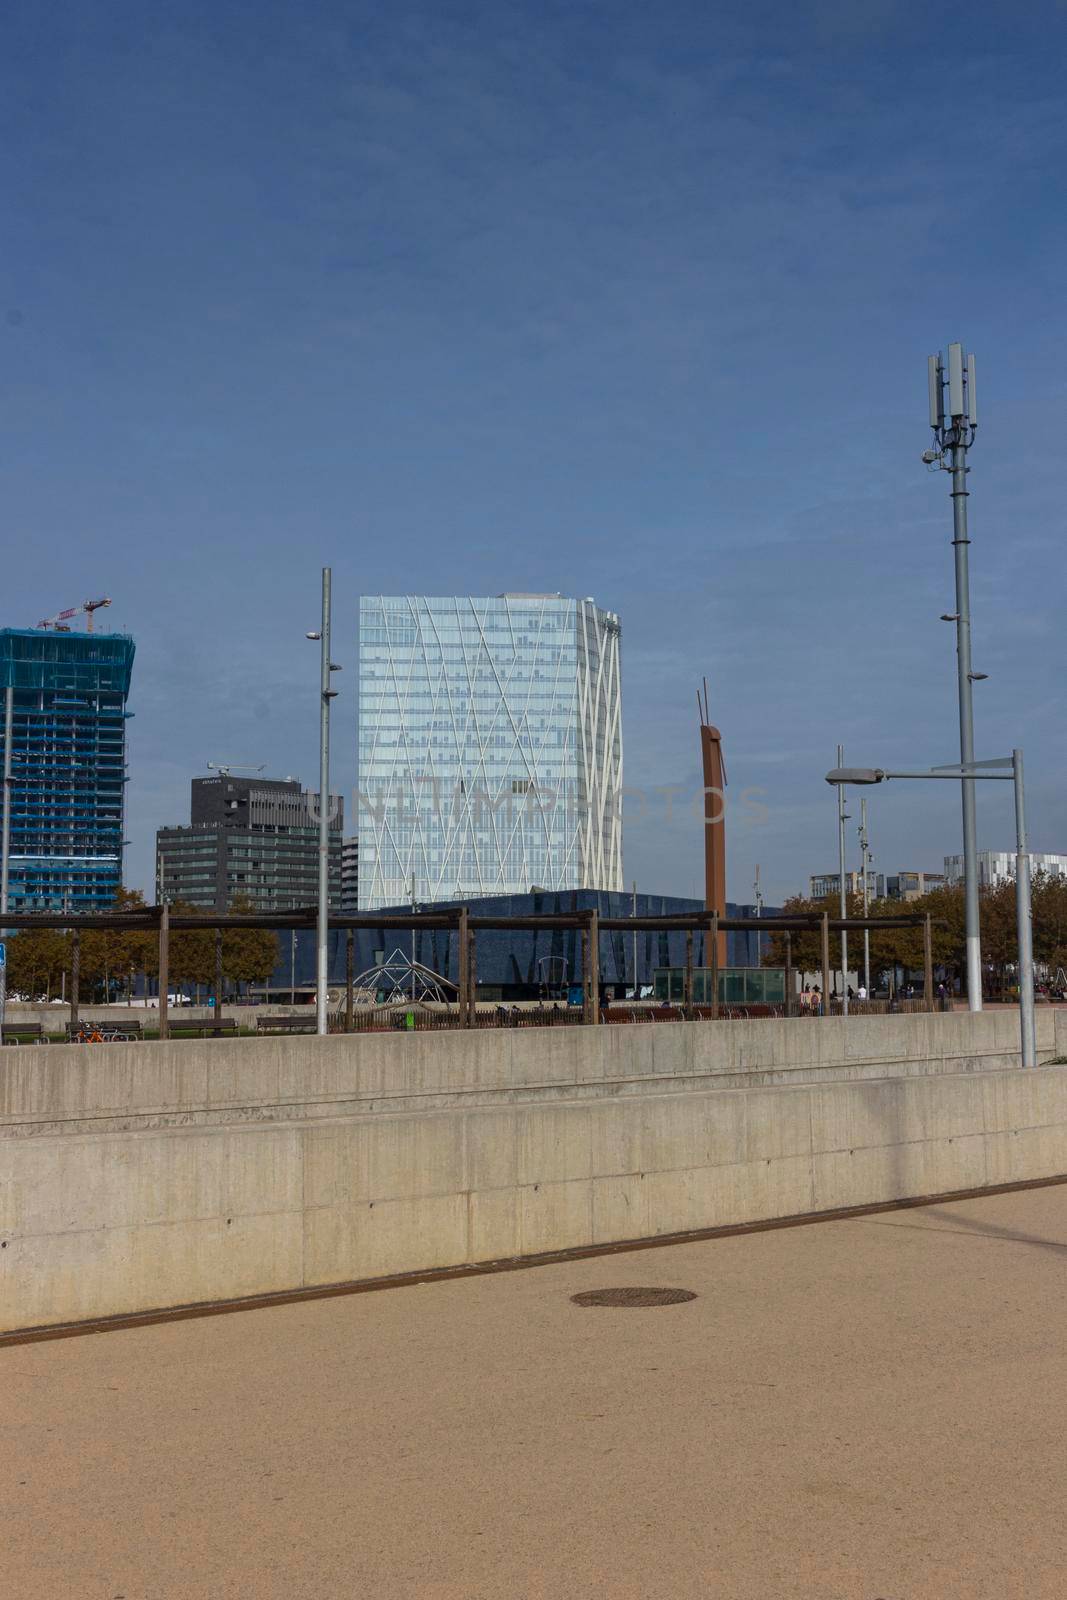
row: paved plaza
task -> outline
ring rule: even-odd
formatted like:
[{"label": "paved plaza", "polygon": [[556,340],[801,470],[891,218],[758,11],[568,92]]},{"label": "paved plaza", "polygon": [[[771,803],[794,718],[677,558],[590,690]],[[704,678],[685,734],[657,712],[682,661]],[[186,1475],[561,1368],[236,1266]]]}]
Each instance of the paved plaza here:
[{"label": "paved plaza", "polygon": [[[1067,1590],[1064,1490],[1067,1474],[1067,1185],[1011,1194],[122,1331],[1,1349],[5,1593],[20,1600],[265,1600],[418,1597],[434,1600],[721,1597],[732,1600],[1059,1600]],[[653,1309],[578,1307],[572,1294],[626,1286],[683,1287],[697,1298]]]}]

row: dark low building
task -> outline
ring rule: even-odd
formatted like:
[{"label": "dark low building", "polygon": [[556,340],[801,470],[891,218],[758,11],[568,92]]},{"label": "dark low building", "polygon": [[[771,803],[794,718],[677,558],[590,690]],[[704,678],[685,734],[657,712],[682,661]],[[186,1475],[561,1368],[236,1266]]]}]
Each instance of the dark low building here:
[{"label": "dark low building", "polygon": [[343,840],[341,862],[341,913],[354,915],[358,913],[359,851],[359,837],[354,835]]},{"label": "dark low building", "polygon": [[[479,998],[507,1000],[534,999],[564,990],[581,976],[581,932],[576,929],[519,930],[496,929],[479,931],[475,948]],[[473,916],[522,916],[596,910],[604,917],[680,915],[705,909],[701,900],[648,894],[629,893],[586,889],[486,897],[464,901]],[[635,962],[639,986],[652,986],[656,971],[685,965],[685,931],[662,932],[640,930],[600,933],[600,974],[602,983],[617,994],[633,987]],[[456,930],[374,928],[354,933],[354,970],[357,975],[385,962],[398,950],[455,984],[458,977]],[[294,941],[282,940],[282,958],[270,984],[273,989],[303,988],[314,981],[315,937],[312,931],[300,931]],[[728,963],[731,967],[757,966],[756,933],[727,933]],[[329,937],[329,972],[331,986],[345,982],[345,931],[333,930]],[[693,962],[698,969],[711,962],[708,936],[699,931],[694,935]],[[754,917],[754,906],[729,904],[728,917]],[[410,905],[382,908],[383,912],[410,913]],[[459,902],[434,903],[434,911]],[[777,911],[765,905],[763,913],[771,917]]]},{"label": "dark low building", "polygon": [[[226,773],[214,778],[194,778],[191,783],[190,825],[157,830],[157,900],[184,903],[207,910],[224,911],[237,899],[248,900],[257,911],[276,912],[315,905],[318,893],[318,794],[303,791],[297,780],[241,779]],[[333,795],[329,828],[330,850],[329,876],[331,910],[340,910],[343,799]]]}]

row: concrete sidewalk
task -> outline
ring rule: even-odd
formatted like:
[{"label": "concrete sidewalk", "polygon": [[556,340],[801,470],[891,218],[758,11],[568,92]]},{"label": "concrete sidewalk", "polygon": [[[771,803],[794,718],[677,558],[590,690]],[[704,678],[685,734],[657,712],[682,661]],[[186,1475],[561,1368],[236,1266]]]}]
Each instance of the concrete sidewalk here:
[{"label": "concrete sidewalk", "polygon": [[[427,1596],[437,1600],[572,1600],[576,1597],[719,1597],[723,1600],[1037,1600],[1067,1593],[1064,1485],[1067,1480],[1067,1185],[1026,1192],[258,1311],[0,1350],[3,1425],[4,1593],[29,1600],[196,1600]],[[660,1309],[579,1309],[569,1296],[585,1289],[632,1285],[684,1286],[699,1298]]]}]

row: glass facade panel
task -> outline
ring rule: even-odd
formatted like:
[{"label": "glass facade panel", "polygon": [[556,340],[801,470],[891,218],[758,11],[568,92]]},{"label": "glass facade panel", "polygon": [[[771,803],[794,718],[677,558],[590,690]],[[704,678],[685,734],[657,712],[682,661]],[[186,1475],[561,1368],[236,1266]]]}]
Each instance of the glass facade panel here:
[{"label": "glass facade panel", "polygon": [[622,749],[619,621],[589,602],[550,596],[504,596],[493,599],[368,597],[361,600],[359,700],[359,909],[481,895],[590,887],[622,889],[621,818]]},{"label": "glass facade panel", "polygon": [[[778,968],[742,968],[722,968],[719,973],[719,1003],[727,1005],[783,1005],[785,1000],[785,970]],[[685,968],[659,968],[654,974],[654,994],[656,999],[680,1002],[684,999]],[[712,993],[712,969],[693,967],[693,1003],[697,1005],[710,1004]]]}]

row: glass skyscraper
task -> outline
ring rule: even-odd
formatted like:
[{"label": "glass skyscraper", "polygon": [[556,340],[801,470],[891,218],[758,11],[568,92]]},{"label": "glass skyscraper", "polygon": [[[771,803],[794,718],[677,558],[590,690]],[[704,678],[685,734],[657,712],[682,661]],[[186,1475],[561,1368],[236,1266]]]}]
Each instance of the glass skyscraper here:
[{"label": "glass skyscraper", "polygon": [[[89,911],[109,907],[122,880],[127,701],[136,646],[127,635],[0,629],[0,706],[12,690],[11,781],[7,800],[10,810],[9,909]],[[0,754],[2,758],[4,719],[0,714]]]},{"label": "glass skyscraper", "polygon": [[495,598],[368,597],[361,600],[359,654],[359,909],[505,893],[586,888],[619,890],[623,887],[621,835],[622,740],[619,618],[588,601],[549,595],[506,594]]}]

